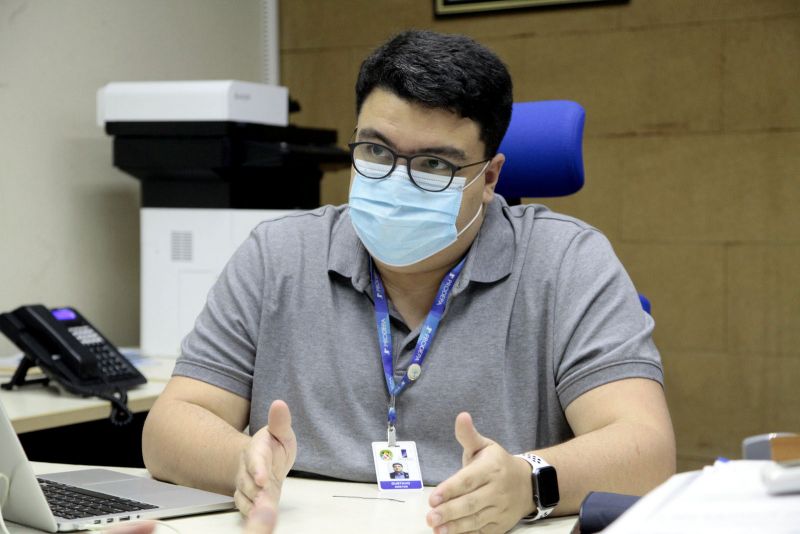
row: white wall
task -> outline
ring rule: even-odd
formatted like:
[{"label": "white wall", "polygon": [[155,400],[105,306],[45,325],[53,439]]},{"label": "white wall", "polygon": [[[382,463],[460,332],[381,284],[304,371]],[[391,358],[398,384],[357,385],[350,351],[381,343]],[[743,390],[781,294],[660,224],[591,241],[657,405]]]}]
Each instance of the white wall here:
[{"label": "white wall", "polygon": [[[112,80],[233,79],[259,81],[261,74],[260,0],[0,0],[0,311],[7,311],[25,303],[43,303],[49,306],[74,305],[114,342],[123,346],[139,343],[139,183],[111,166],[112,142],[95,123],[95,90]],[[15,352],[15,348],[0,335],[0,356]]]}]

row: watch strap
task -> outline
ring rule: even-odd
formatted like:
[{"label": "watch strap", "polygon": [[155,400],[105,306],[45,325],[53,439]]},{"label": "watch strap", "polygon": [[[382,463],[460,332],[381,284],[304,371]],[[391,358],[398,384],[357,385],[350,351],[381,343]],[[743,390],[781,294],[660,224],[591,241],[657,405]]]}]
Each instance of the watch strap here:
[{"label": "watch strap", "polygon": [[[533,498],[536,505],[536,510],[532,513],[521,518],[521,522],[526,523],[530,523],[546,517],[550,514],[555,507],[543,508],[539,505],[540,501],[537,495],[533,494]],[[532,471],[532,477],[536,472],[537,470],[543,467],[550,467],[550,464],[545,460],[539,456],[529,453],[521,453],[514,456],[521,458],[530,464]]]}]

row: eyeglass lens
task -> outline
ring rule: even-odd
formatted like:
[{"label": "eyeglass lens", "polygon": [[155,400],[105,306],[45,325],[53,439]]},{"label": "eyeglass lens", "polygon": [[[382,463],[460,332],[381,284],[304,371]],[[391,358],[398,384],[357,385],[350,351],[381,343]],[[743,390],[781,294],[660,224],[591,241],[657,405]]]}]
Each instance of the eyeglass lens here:
[{"label": "eyeglass lens", "polygon": [[[412,181],[420,188],[431,191],[440,191],[447,188],[453,177],[454,168],[451,163],[438,157],[427,155],[420,155],[409,158],[408,164]],[[395,161],[395,155],[382,145],[370,143],[363,143],[355,146],[353,150],[353,160],[357,171],[364,176],[377,179],[386,177],[391,171]]]}]

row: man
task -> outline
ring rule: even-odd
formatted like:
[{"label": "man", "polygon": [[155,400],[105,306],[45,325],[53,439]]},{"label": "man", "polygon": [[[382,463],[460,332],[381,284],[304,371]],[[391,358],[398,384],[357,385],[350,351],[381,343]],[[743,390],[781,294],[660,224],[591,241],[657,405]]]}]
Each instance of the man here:
[{"label": "man", "polygon": [[409,479],[409,474],[403,470],[403,465],[400,463],[393,463],[393,470],[390,474],[390,478],[395,479]]},{"label": "man", "polygon": [[353,166],[349,206],[323,208],[260,224],[233,257],[211,292],[192,333],[185,339],[173,378],[150,413],[142,436],[146,466],[159,478],[234,495],[238,507],[245,513],[257,497],[278,501],[282,483],[290,469],[349,480],[375,481],[370,441],[415,440],[424,483],[434,485],[427,522],[437,532],[504,532],[523,518],[546,515],[554,504],[533,488],[547,463],[556,468],[560,500],[555,513],[575,513],[588,490],[643,494],[675,472],[674,436],[663,393],[660,360],[651,339],[653,322],[641,309],[633,286],[603,235],[583,222],[531,205],[510,207],[494,192],[505,158],[497,151],[511,116],[511,81],[505,66],[492,52],[466,37],[411,30],[396,36],[363,61],[356,86],[357,122],[352,141]]}]

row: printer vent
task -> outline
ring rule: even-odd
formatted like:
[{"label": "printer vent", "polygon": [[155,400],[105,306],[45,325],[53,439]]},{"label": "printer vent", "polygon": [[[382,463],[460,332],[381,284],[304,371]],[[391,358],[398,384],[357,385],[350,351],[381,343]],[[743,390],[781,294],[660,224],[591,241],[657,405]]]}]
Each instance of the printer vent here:
[{"label": "printer vent", "polygon": [[171,231],[171,257],[172,261],[181,262],[190,262],[193,258],[193,234],[189,231]]}]

